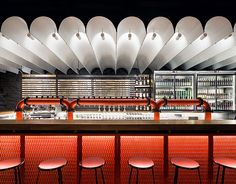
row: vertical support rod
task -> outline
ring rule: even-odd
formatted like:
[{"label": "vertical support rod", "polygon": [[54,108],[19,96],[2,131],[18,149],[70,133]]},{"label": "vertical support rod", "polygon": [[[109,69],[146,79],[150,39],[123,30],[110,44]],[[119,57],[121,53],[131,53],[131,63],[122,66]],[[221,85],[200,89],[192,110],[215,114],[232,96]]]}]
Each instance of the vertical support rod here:
[{"label": "vertical support rod", "polygon": [[[26,136],[22,135],[20,137],[20,158],[26,159],[25,158],[25,137]],[[22,177],[21,176],[22,181],[24,181],[25,175],[25,164],[23,164],[21,169],[19,169],[19,172],[22,172],[20,173]]]},{"label": "vertical support rod", "polygon": [[160,121],[160,112],[154,112],[154,120],[158,121],[159,119]]},{"label": "vertical support rod", "polygon": [[164,156],[164,177],[166,183],[168,180],[168,134],[165,134],[164,137],[164,150],[163,148]]},{"label": "vertical support rod", "polygon": [[67,119],[69,120],[73,120],[73,111],[68,111],[67,114]]},{"label": "vertical support rod", "polygon": [[79,166],[79,164],[82,160],[82,135],[78,135],[77,138],[77,171],[76,176],[77,180],[75,181],[80,181],[77,179],[80,179],[79,176],[80,178],[82,170]]},{"label": "vertical support rod", "polygon": [[115,134],[115,173],[114,182],[115,184],[119,184],[121,183],[120,180],[120,136],[119,134]]},{"label": "vertical support rod", "polygon": [[21,111],[16,111],[16,120],[23,120],[23,112]]},{"label": "vertical support rod", "polygon": [[213,181],[213,155],[214,157],[213,153],[214,149],[213,151],[214,147],[213,136],[212,134],[208,135],[208,177],[211,184]]},{"label": "vertical support rod", "polygon": [[212,117],[211,112],[206,111],[205,114],[205,120],[211,120],[212,119],[211,115]]}]

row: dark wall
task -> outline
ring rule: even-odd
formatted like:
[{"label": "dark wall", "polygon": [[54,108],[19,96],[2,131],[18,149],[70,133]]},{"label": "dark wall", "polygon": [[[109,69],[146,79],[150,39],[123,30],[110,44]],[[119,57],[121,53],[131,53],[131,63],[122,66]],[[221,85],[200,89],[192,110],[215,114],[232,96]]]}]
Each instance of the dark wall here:
[{"label": "dark wall", "polygon": [[21,98],[21,74],[16,74],[8,72],[6,73],[0,73],[0,111],[11,110],[15,110],[16,105],[17,103]]}]

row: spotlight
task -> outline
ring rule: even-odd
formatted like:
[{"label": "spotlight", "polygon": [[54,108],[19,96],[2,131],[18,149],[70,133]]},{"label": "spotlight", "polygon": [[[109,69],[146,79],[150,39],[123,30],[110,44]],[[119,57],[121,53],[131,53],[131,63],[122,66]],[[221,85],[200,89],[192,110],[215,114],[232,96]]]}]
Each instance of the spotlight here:
[{"label": "spotlight", "polygon": [[152,40],[154,40],[157,35],[155,32],[154,32],[152,36]]},{"label": "spotlight", "polygon": [[81,37],[79,31],[77,34],[76,32],[76,36],[80,41],[81,39]]},{"label": "spotlight", "polygon": [[29,33],[27,33],[27,37],[28,37],[32,40],[34,40],[34,37]]},{"label": "spotlight", "polygon": [[179,40],[182,35],[181,33],[178,33],[176,39],[177,40]]},{"label": "spotlight", "polygon": [[203,40],[206,36],[207,38],[207,33],[203,33],[200,38],[200,40]]},{"label": "spotlight", "polygon": [[53,33],[52,36],[53,37],[57,40],[59,39],[57,35],[57,33]]},{"label": "spotlight", "polygon": [[102,31],[101,36],[102,40],[105,40],[105,35]]},{"label": "spotlight", "polygon": [[128,40],[131,40],[132,36],[131,31],[130,33],[130,29],[128,35]]},{"label": "spotlight", "polygon": [[105,40],[105,35],[103,31],[103,30],[102,28],[101,36],[102,40]]}]

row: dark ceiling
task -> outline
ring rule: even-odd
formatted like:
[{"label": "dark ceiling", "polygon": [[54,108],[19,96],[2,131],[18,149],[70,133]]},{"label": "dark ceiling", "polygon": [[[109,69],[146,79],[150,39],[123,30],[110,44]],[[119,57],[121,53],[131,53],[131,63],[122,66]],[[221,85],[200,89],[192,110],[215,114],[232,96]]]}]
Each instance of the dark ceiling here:
[{"label": "dark ceiling", "polygon": [[184,16],[196,16],[204,25],[207,20],[214,16],[218,16],[219,15],[224,16],[230,20],[234,26],[236,19],[234,0],[217,0],[213,1],[205,0],[165,0],[98,0],[29,0],[5,0],[5,2],[0,4],[0,23],[2,23],[7,17],[15,15],[24,18],[29,25],[35,17],[42,16],[49,16],[55,21],[57,25],[67,16],[75,16],[81,19],[84,23],[86,25],[89,19],[98,15],[108,17],[116,27],[122,19],[128,16],[136,16],[143,20],[146,26],[152,18],[159,16],[164,16],[170,19],[174,25]]}]

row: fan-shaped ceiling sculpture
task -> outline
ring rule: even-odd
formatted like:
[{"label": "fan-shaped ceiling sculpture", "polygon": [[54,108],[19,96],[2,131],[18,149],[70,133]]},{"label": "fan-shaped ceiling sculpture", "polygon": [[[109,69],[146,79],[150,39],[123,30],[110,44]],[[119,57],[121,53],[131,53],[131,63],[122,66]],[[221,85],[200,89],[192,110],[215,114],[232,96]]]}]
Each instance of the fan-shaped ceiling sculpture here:
[{"label": "fan-shaped ceiling sculpture", "polygon": [[6,19],[1,25],[0,42],[0,72],[10,72],[17,73],[21,71],[28,73],[54,73],[58,70],[65,74],[70,70],[77,73],[84,68],[92,75],[95,69],[99,69],[103,73],[107,68],[115,70],[123,69],[130,73],[133,68],[137,68],[142,74],[146,69],[157,70],[233,70],[236,68],[236,26],[234,26],[234,31],[229,20],[221,16],[211,17],[204,26],[196,17],[187,16],[182,18],[174,28],[170,20],[164,17],[155,17],[145,26],[142,20],[136,17],[128,17],[121,20],[116,29],[112,22],[105,17],[97,16],[90,19],[86,26],[78,17],[68,17],[63,20],[58,28],[53,20],[44,16],[36,18],[29,26],[21,17],[13,16]]}]

